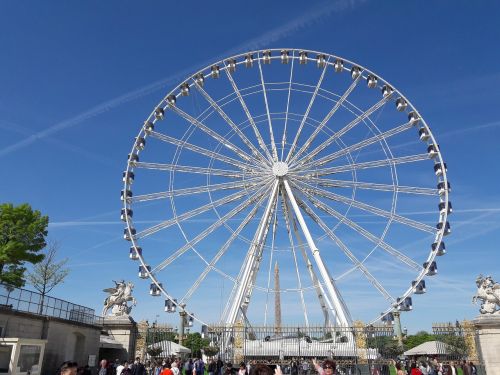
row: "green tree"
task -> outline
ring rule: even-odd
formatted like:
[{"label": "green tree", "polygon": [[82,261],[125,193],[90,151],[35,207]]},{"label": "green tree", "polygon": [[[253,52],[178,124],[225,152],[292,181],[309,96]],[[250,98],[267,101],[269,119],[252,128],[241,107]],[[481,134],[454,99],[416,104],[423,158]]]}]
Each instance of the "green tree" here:
[{"label": "green tree", "polygon": [[205,346],[203,349],[205,355],[209,357],[212,357],[216,355],[219,351],[220,350],[219,347],[213,346]]},{"label": "green tree", "polygon": [[448,346],[443,347],[443,351],[445,351],[452,355],[456,356],[463,357],[467,356],[468,350],[467,345],[465,339],[462,335],[446,334],[436,336],[436,339],[446,344]]},{"label": "green tree", "polygon": [[208,339],[204,339],[202,338],[200,333],[198,332],[194,332],[196,333],[189,333],[185,341],[183,342],[183,346],[184,346],[190,349],[191,351],[192,356],[197,357],[201,357],[201,350],[209,345],[209,341]]},{"label": "green tree", "polygon": [[56,263],[57,252],[59,247],[57,243],[53,242],[48,245],[45,252],[43,261],[34,265],[33,270],[27,274],[27,280],[42,296],[39,312],[41,314],[43,313],[44,297],[56,286],[63,282],[69,273],[69,269],[65,268],[68,259],[66,258]]},{"label": "green tree", "polygon": [[0,282],[9,285],[17,287],[22,287],[25,283],[24,275],[26,270],[24,266],[26,262],[36,264],[40,262],[44,259],[44,255],[39,253],[46,245],[45,237],[47,236],[48,216],[42,216],[40,212],[31,208],[29,204],[23,204],[15,207],[11,204],[0,204]]},{"label": "green tree", "polygon": [[399,355],[402,354],[403,350],[398,344],[397,340],[394,339],[393,336],[382,335],[378,336],[376,335],[373,337],[369,337],[367,340],[367,344],[369,348],[376,348],[381,355],[385,358],[395,358]]},{"label": "green tree", "polygon": [[411,349],[423,343],[436,340],[436,337],[432,334],[429,333],[425,331],[420,331],[413,335],[409,335],[404,341],[404,345],[406,349],[407,350]]},{"label": "green tree", "polygon": [[156,358],[163,352],[163,350],[162,348],[158,346],[159,347],[153,347],[148,349],[147,352],[151,357]]}]

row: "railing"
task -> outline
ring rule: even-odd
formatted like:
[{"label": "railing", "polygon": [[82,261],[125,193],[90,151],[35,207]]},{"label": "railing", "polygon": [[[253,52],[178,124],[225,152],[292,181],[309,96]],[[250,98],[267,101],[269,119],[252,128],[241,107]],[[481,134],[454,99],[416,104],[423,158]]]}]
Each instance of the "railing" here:
[{"label": "railing", "polygon": [[207,328],[207,337],[210,342],[218,351],[217,355],[225,361],[235,364],[249,361],[290,366],[294,363],[308,363],[315,358],[319,360],[330,358],[335,360],[339,367],[345,368],[346,373],[355,373],[360,365],[365,366],[383,362],[381,351],[378,346],[388,340],[394,342],[394,330],[392,326],[380,325],[376,326],[334,327],[261,327],[239,326],[229,327],[213,326]]},{"label": "railing", "polygon": [[55,317],[66,320],[93,325],[103,326],[103,318],[95,315],[95,310],[87,307],[49,296],[43,296],[39,293],[20,288],[15,288],[9,287],[0,283],[0,308],[26,312],[43,316]]},{"label": "railing", "polygon": [[436,341],[438,354],[440,354],[446,359],[457,363],[466,360],[472,362],[481,364],[482,362],[478,348],[478,333],[476,329],[470,321],[465,321],[461,322],[457,321],[454,323],[437,323],[433,324],[433,331]]},{"label": "railing", "polygon": [[147,355],[147,358],[151,359],[164,358],[177,354],[172,351],[172,343],[176,338],[176,334],[173,329],[174,328],[163,326],[157,326],[154,322],[152,327],[147,327],[143,333],[145,340],[145,346],[144,350]]}]

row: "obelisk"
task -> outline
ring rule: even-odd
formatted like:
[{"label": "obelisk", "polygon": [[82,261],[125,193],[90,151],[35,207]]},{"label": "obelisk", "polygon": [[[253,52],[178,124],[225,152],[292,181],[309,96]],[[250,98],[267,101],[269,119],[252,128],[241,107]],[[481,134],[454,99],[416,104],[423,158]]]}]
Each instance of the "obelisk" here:
[{"label": "obelisk", "polygon": [[279,271],[278,264],[276,261],[275,265],[274,274],[275,278],[274,282],[275,296],[275,334],[277,335],[281,335],[281,309],[280,292],[280,288]]}]

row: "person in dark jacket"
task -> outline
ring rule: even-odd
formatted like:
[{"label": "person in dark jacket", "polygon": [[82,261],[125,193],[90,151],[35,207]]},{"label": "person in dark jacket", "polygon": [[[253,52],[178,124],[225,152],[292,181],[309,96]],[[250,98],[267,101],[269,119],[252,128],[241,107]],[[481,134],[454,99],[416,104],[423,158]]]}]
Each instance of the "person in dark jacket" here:
[{"label": "person in dark jacket", "polygon": [[64,361],[59,368],[58,373],[58,374],[63,375],[76,375],[78,370],[78,367],[77,362],[71,361]]},{"label": "person in dark jacket", "polygon": [[146,369],[144,365],[140,361],[140,357],[136,357],[135,361],[131,368],[131,375],[146,375]]}]

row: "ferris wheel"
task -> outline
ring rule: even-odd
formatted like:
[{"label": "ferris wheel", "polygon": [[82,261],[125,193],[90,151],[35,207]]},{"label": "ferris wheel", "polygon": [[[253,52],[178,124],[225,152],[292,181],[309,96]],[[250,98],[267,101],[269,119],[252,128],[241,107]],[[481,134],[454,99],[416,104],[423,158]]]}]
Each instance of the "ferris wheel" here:
[{"label": "ferris wheel", "polygon": [[425,277],[437,274],[436,257],[446,253],[443,239],[451,230],[448,220],[452,207],[449,201],[450,184],[438,144],[426,122],[405,96],[380,76],[358,64],[327,53],[293,49],[251,51],[224,59],[194,73],[165,96],[147,118],[134,141],[123,177],[121,218],[126,224],[123,237],[131,243],[130,258],[139,262],[139,277],[150,280],[150,295],[164,298],[165,311],[174,313],[178,309],[200,323],[216,322],[231,325],[242,319],[271,325],[279,307],[286,321],[349,326],[355,318],[366,321],[389,320],[393,311],[409,311],[413,308],[412,295],[426,292]]}]

